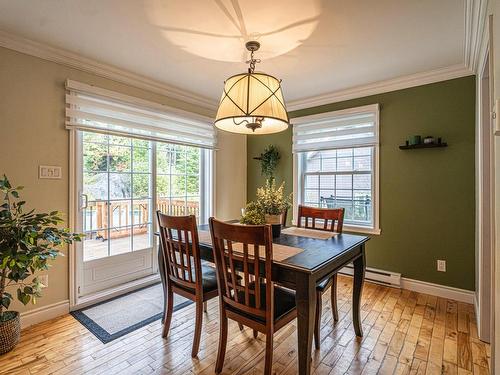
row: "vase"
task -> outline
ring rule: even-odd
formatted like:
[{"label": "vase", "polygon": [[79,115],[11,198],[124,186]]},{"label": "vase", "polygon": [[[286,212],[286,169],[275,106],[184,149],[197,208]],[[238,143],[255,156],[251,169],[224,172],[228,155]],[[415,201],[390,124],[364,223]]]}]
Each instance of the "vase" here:
[{"label": "vase", "polygon": [[17,312],[8,311],[3,314],[8,318],[4,321],[0,321],[0,355],[6,353],[10,351],[16,346],[19,341],[21,328],[20,323],[20,314]]},{"label": "vase", "polygon": [[271,224],[272,226],[272,230],[273,238],[279,237],[281,234],[281,214],[275,215],[270,215],[266,214],[265,216],[265,220],[267,224]]}]

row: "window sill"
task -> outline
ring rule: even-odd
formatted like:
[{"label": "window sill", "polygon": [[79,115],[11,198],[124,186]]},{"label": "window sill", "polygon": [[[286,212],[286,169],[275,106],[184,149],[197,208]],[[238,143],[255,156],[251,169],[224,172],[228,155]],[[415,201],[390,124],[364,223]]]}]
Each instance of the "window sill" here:
[{"label": "window sill", "polygon": [[344,223],[343,227],[343,231],[348,232],[359,233],[363,234],[380,235],[381,233],[381,229],[379,228],[370,228],[358,226],[346,225]]}]

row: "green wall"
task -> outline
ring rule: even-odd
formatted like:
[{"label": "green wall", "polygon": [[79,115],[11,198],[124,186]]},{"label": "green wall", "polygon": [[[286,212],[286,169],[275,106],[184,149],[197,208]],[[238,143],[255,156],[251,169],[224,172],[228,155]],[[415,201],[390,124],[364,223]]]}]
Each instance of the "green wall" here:
[{"label": "green wall", "polygon": [[[380,103],[380,219],[381,235],[373,236],[367,246],[367,266],[401,273],[403,277],[470,290],[474,290],[474,215],[475,211],[474,194],[474,159],[475,77],[466,77],[352,100],[291,112],[291,118],[376,103]],[[278,167],[277,182],[285,180],[289,193],[292,189],[291,128],[285,132],[267,136],[247,136],[248,168],[247,175],[247,200],[254,200],[256,188],[264,183],[264,179],[260,174],[259,162],[252,158],[258,156],[268,144],[279,146],[282,158]],[[411,134],[440,136],[450,145],[446,148],[401,151],[398,147]],[[436,259],[444,259],[447,263],[447,272],[436,272]]]}]

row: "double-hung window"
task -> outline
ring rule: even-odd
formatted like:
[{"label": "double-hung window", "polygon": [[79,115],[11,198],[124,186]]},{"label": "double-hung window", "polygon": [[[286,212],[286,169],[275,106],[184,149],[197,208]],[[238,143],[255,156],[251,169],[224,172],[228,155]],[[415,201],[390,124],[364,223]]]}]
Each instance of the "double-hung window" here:
[{"label": "double-hung window", "polygon": [[380,233],[378,211],[378,202],[379,128],[379,108],[376,104],[294,119],[293,134],[294,169],[294,199],[295,209],[298,204],[324,208],[345,208],[344,225],[345,230],[356,231],[376,234]]}]

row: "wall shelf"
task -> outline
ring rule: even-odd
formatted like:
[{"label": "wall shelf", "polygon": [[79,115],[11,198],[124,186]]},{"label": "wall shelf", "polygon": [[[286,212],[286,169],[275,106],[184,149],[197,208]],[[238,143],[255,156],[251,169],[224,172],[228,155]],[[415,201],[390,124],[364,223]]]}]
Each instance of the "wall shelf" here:
[{"label": "wall shelf", "polygon": [[399,149],[404,150],[414,149],[429,148],[440,148],[449,146],[446,144],[448,143],[439,143],[427,144],[421,143],[423,144],[411,145],[403,145],[399,146]]}]

